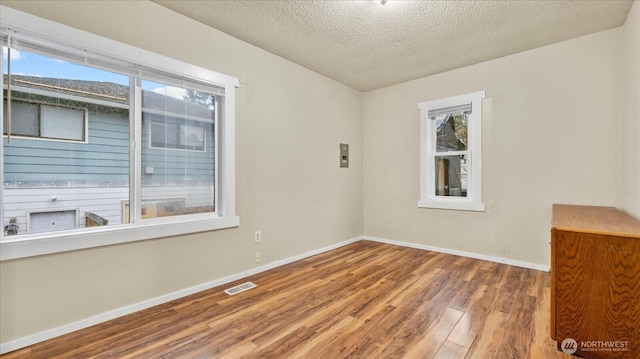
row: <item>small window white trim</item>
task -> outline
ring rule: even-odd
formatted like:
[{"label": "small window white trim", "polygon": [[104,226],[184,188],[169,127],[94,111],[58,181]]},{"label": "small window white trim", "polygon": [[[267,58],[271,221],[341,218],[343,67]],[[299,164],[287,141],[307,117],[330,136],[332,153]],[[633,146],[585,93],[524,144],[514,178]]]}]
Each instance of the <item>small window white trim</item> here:
[{"label": "small window white trim", "polygon": [[[485,91],[472,93],[419,103],[418,108],[420,112],[420,134],[421,138],[420,159],[420,197],[418,201],[418,207],[440,209],[476,211],[485,211],[485,205],[482,201],[482,144],[481,140],[482,132],[482,100],[485,96]],[[437,196],[435,189],[435,164],[436,148],[435,144],[436,132],[435,121],[429,119],[429,110],[433,110],[463,105],[470,103],[472,110],[469,119],[467,152],[469,156],[469,162],[467,190],[467,197]],[[456,154],[455,151],[449,154]]]},{"label": "small window white trim", "polygon": [[[98,59],[117,64],[119,60],[154,69],[162,73],[169,73],[224,88],[224,115],[215,130],[220,132],[218,139],[217,152],[221,154],[216,158],[215,171],[218,177],[215,196],[218,200],[215,213],[157,218],[126,224],[42,233],[28,234],[17,236],[4,236],[0,234],[0,261],[144,240],[235,227],[239,226],[239,219],[236,215],[235,204],[235,88],[239,86],[239,80],[235,78],[102,37],[0,5],[0,27],[5,31],[15,32],[21,36],[40,39],[44,42],[51,41],[60,45],[60,51],[64,53],[77,51],[76,48],[82,48],[104,58]],[[131,186],[136,186],[140,181],[141,171],[132,171],[136,178],[131,181]],[[132,142],[133,155],[140,156],[139,143]],[[137,121],[131,132],[140,133],[141,121]],[[142,199],[133,197],[132,212],[139,207],[136,202]],[[4,218],[4,208],[0,205],[0,218]],[[123,67],[123,72],[129,70],[138,74],[135,69]],[[132,160],[130,166],[135,166],[138,162]],[[0,160],[0,173],[3,173],[2,162]],[[3,106],[0,100],[0,114]],[[0,74],[3,65],[0,61]],[[140,105],[139,97],[135,104]],[[3,149],[0,145],[0,158]],[[0,86],[3,79],[0,75]],[[135,111],[142,112],[139,107]]]}]

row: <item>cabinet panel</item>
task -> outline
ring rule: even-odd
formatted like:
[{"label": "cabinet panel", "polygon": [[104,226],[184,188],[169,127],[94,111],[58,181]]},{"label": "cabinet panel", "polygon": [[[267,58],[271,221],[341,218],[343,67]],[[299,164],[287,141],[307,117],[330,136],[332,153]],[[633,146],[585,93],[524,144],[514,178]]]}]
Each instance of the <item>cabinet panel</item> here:
[{"label": "cabinet panel", "polygon": [[[578,344],[578,354],[590,358],[640,358],[640,242],[635,233],[626,233],[620,231],[610,234],[602,230],[591,230],[588,225],[583,225],[578,228],[552,228],[552,284],[551,337],[560,343],[567,338],[573,338]],[[586,216],[596,226],[597,212],[590,207]],[[616,219],[617,224],[621,221],[631,223],[624,213],[619,212],[620,219]],[[580,214],[572,207],[574,225]],[[607,208],[605,221],[612,219],[610,208]],[[558,210],[554,205],[554,224],[558,224],[556,214]]]}]

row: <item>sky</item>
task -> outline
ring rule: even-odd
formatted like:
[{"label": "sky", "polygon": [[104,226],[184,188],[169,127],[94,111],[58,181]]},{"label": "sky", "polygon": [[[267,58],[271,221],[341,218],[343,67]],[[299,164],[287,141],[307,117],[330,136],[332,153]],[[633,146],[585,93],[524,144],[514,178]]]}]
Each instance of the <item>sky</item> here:
[{"label": "sky", "polygon": [[[130,85],[128,76],[81,65],[71,63],[28,52],[11,49],[11,73],[17,75],[31,76],[92,81],[109,82],[126,86]],[[143,81],[142,85],[143,89],[164,94],[175,98],[184,99],[185,90],[180,88],[165,85],[149,81]],[[8,48],[3,46],[3,73],[7,74],[7,62]]]}]

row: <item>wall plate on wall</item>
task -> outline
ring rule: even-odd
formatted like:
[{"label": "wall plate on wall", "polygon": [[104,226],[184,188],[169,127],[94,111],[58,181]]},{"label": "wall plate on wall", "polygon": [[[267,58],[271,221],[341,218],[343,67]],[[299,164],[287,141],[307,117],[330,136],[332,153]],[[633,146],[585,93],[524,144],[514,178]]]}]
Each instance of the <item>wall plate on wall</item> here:
[{"label": "wall plate on wall", "polygon": [[340,167],[344,168],[348,168],[349,166],[349,145],[347,144],[340,144]]}]

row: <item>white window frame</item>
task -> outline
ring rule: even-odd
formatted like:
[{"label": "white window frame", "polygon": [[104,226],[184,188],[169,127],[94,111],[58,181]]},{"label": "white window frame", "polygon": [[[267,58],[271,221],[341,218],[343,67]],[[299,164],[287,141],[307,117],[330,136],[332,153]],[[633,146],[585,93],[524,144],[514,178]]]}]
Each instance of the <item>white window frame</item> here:
[{"label": "white window frame", "polygon": [[[132,223],[109,226],[84,228],[75,230],[22,235],[6,237],[0,232],[0,261],[150,239],[240,226],[235,210],[235,89],[240,84],[236,78],[163,56],[25,13],[0,5],[0,27],[2,32],[39,39],[46,43],[58,44],[61,52],[84,50],[108,60],[119,61],[178,76],[225,89],[224,102],[224,113],[219,116],[220,121],[216,125],[217,136],[216,187],[216,212],[141,220],[136,213],[142,201],[140,192],[141,180],[141,118],[131,125],[131,188],[139,188],[131,193]],[[3,149],[0,145],[0,176],[4,176],[3,163]],[[4,218],[4,205],[0,205],[0,218]],[[0,203],[4,204],[4,194],[2,189]],[[2,62],[0,62],[0,73],[3,73]],[[0,115],[3,104],[0,100]],[[0,88],[3,80],[0,75]],[[139,100],[135,106],[141,106]]]},{"label": "white window frame", "polygon": [[[485,205],[482,201],[482,140],[482,99],[486,96],[484,91],[472,93],[424,102],[417,104],[420,111],[420,136],[421,140],[420,161],[420,197],[418,201],[418,207],[425,208],[472,211],[485,211]],[[467,155],[468,159],[467,182],[467,197],[443,196],[436,195],[435,182],[436,164],[435,159],[437,154],[444,155],[436,152],[436,121],[429,119],[428,111],[463,105],[471,104],[471,109],[467,130]]]}]

